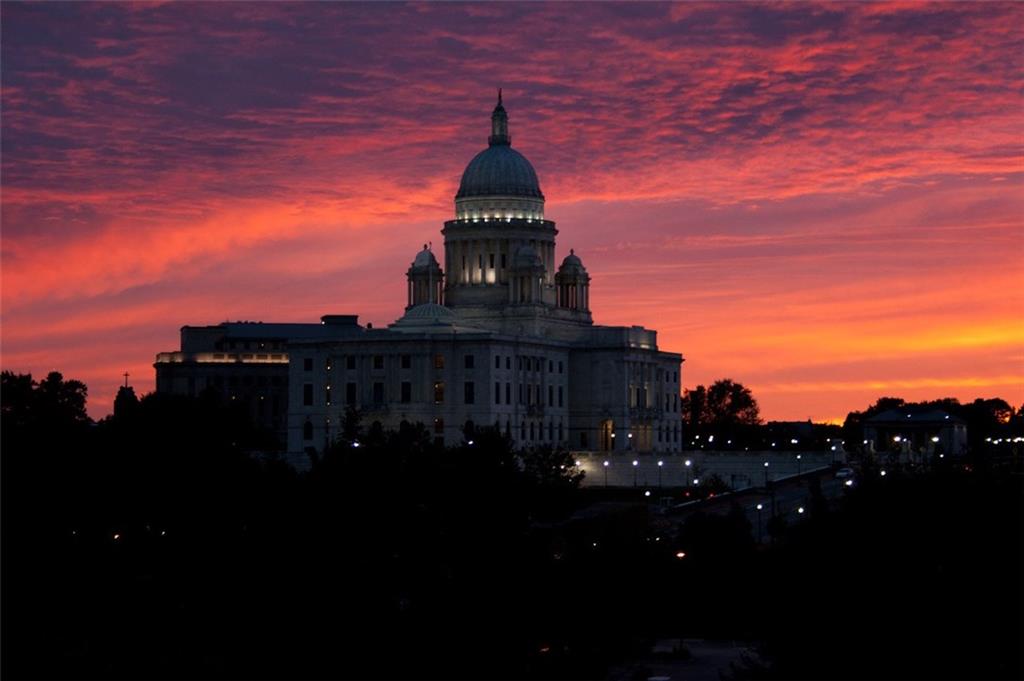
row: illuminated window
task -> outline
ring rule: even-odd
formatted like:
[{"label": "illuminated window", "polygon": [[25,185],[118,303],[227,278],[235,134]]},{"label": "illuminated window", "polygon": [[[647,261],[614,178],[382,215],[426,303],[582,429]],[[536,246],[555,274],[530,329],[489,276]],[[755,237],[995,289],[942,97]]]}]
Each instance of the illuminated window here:
[{"label": "illuminated window", "polygon": [[434,382],[434,400],[436,404],[440,404],[444,402],[444,382]]},{"label": "illuminated window", "polygon": [[435,369],[443,369],[445,364],[444,360],[444,356],[441,354],[436,354],[434,357],[434,365]]}]

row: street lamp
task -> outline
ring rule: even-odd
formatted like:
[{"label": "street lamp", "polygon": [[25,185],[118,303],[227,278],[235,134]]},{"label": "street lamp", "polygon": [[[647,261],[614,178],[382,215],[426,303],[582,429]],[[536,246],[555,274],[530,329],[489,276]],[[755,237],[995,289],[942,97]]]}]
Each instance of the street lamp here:
[{"label": "street lamp", "polygon": [[689,470],[692,465],[692,460],[686,459],[684,462],[685,467],[688,469],[686,472],[687,487],[690,487],[690,482],[689,484],[690,476],[690,472]]},{"label": "street lamp", "polygon": [[660,460],[657,462],[658,468],[659,488],[663,487],[662,486],[662,472],[663,462],[664,461]]},{"label": "street lamp", "polygon": [[633,485],[635,488],[637,485],[637,473],[638,461],[634,459],[632,462],[634,472],[634,476]]},{"label": "street lamp", "polygon": [[763,504],[759,503],[755,506],[758,513],[758,543],[760,544],[762,541],[762,514]]},{"label": "street lamp", "polygon": [[605,488],[609,487],[608,486],[608,473],[609,461],[605,460],[603,463],[604,470]]},{"label": "street lamp", "polygon": [[767,468],[769,467],[769,461],[764,461],[763,465],[765,469],[765,485],[767,488],[768,482],[768,476],[769,476]]},{"label": "street lamp", "polygon": [[802,472],[802,455],[797,453],[796,458],[798,462],[798,474],[799,476]]}]

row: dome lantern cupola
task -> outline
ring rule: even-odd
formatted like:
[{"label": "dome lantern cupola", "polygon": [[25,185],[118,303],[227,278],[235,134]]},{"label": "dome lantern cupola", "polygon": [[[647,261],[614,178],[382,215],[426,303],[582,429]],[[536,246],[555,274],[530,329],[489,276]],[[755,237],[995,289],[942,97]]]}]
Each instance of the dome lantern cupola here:
[{"label": "dome lantern cupola", "polygon": [[500,87],[498,93],[498,102],[492,114],[492,129],[491,134],[488,139],[489,146],[502,145],[511,145],[511,137],[508,130],[508,117],[502,103],[502,92]]}]

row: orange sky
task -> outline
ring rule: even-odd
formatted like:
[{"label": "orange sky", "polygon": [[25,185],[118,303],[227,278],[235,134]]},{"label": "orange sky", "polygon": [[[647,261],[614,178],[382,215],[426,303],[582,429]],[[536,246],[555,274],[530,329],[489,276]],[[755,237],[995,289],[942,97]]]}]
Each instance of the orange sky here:
[{"label": "orange sky", "polygon": [[730,377],[752,387],[766,419],[838,419],[886,394],[912,399],[1002,397],[1019,407],[1024,401],[1024,16],[1021,4],[425,4],[5,4],[2,28],[2,359],[4,369],[40,374],[55,368],[90,385],[90,414],[107,414],[124,370],[141,393],[152,389],[154,353],[176,347],[179,326],[239,319],[314,321],[326,313],[356,313],[379,326],[398,318],[404,304],[404,271],[423,242],[440,244],[462,168],[485,144],[495,87],[503,86],[515,146],[535,164],[563,254],[574,247],[593,277],[592,302],[596,322],[656,327],[662,348],[684,353],[684,386]]}]

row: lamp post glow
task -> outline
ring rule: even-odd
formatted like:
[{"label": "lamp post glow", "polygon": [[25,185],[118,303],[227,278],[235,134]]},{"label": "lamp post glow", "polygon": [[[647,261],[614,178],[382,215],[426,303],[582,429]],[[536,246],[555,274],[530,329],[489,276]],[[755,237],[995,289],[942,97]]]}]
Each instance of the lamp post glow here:
[{"label": "lamp post glow", "polygon": [[608,473],[609,461],[605,460],[603,463],[604,471],[605,484],[605,488],[609,487],[608,486]]},{"label": "lamp post glow", "polygon": [[802,455],[797,453],[796,457],[798,464],[798,474],[799,476],[802,472]]},{"label": "lamp post glow", "polygon": [[687,487],[690,487],[690,469],[692,465],[692,460],[686,459],[684,462],[684,464],[687,469],[686,473]]},{"label": "lamp post glow", "polygon": [[663,462],[664,461],[660,460],[657,462],[658,468],[659,490],[662,486],[662,472]]},{"label": "lamp post glow", "polygon": [[765,469],[765,486],[767,487],[768,483],[768,479],[769,473],[768,474],[769,461],[764,461],[763,465]]},{"label": "lamp post glow", "polygon": [[762,541],[762,514],[763,504],[759,503],[755,506],[758,514],[758,543],[760,544]]},{"label": "lamp post glow", "polygon": [[634,459],[632,463],[634,475],[633,473],[633,486],[636,487],[637,485],[637,473],[638,461]]}]

